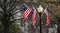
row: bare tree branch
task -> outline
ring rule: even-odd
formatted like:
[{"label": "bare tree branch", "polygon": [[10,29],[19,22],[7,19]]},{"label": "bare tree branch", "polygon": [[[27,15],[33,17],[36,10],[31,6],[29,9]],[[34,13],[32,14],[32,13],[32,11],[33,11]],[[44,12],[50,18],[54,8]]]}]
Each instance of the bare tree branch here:
[{"label": "bare tree branch", "polygon": [[12,11],[12,13],[18,10],[21,10],[19,9],[16,8],[16,9]]},{"label": "bare tree branch", "polygon": [[14,0],[11,0],[5,4],[8,6],[13,2],[13,1]]},{"label": "bare tree branch", "polygon": [[9,22],[13,22],[17,20],[21,20],[19,19],[15,19],[12,21]]},{"label": "bare tree branch", "polygon": [[3,0],[4,4],[8,1],[7,0]]},{"label": "bare tree branch", "polygon": [[13,23],[18,20],[20,21],[20,19],[15,19],[12,21],[10,21],[9,26],[12,22]]},{"label": "bare tree branch", "polygon": [[12,9],[12,7],[18,2],[14,1],[11,1],[10,5],[9,3],[9,10],[8,11]]},{"label": "bare tree branch", "polygon": [[18,1],[17,3],[15,3],[12,7],[10,11],[14,10],[19,3]]},{"label": "bare tree branch", "polygon": [[16,12],[9,17],[11,17],[15,15],[21,11],[17,11],[19,12]]},{"label": "bare tree branch", "polygon": [[0,6],[2,9],[4,14],[5,12],[4,7],[2,5]]},{"label": "bare tree branch", "polygon": [[11,14],[11,11],[10,11],[16,2],[17,1],[10,1],[9,8],[7,11],[9,12],[9,14],[8,19]]},{"label": "bare tree branch", "polygon": [[0,10],[0,14],[3,14],[2,10],[1,12]]}]

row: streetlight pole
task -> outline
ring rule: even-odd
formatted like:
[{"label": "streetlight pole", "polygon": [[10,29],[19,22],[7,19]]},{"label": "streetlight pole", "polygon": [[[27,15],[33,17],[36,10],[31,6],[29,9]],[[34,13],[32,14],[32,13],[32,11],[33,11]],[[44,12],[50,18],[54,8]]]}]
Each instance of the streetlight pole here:
[{"label": "streetlight pole", "polygon": [[37,8],[40,18],[40,22],[39,20],[40,24],[40,33],[42,33],[42,28],[41,21],[42,23],[41,19],[41,15],[43,11],[43,9],[40,4],[38,8]]}]

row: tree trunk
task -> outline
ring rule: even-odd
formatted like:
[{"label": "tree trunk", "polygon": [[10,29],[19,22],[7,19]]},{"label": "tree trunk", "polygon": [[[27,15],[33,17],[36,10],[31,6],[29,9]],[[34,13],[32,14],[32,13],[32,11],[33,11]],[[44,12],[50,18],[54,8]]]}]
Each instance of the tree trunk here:
[{"label": "tree trunk", "polygon": [[6,15],[5,17],[4,15],[3,24],[3,28],[4,26],[3,33],[9,33],[9,22]]},{"label": "tree trunk", "polygon": [[9,25],[7,24],[4,25],[3,33],[9,33]]}]

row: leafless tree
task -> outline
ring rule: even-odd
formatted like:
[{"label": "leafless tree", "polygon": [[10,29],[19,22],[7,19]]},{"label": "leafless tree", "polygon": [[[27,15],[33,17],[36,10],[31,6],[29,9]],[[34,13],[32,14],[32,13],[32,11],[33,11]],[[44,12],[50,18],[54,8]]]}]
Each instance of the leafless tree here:
[{"label": "leafless tree", "polygon": [[15,21],[20,19],[14,19],[14,15],[18,13],[19,12],[21,12],[16,10],[20,10],[16,8],[19,3],[17,0],[0,0],[0,21],[1,21],[4,28],[3,29],[3,33],[9,33],[9,25]]}]

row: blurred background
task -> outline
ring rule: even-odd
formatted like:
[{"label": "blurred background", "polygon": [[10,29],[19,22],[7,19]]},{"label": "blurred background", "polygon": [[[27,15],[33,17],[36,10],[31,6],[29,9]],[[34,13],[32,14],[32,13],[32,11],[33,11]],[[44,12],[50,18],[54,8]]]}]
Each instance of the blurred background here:
[{"label": "blurred background", "polygon": [[40,19],[38,12],[37,15],[37,21],[35,26],[34,27],[34,32],[32,32],[33,26],[32,28],[32,23],[31,18],[32,20],[32,15],[30,15],[25,24],[27,24],[23,26],[23,15],[24,11],[23,9],[24,7],[23,6],[24,2],[27,6],[28,4],[28,7],[32,8],[32,6],[34,6],[37,12],[38,10],[37,9],[39,6],[40,4],[43,8],[44,10],[48,4],[49,17],[50,19],[50,25],[48,27],[44,25],[47,23],[45,23],[46,19],[46,15],[44,13],[43,16],[41,18],[42,23],[41,21],[42,25],[41,23],[42,27],[42,33],[60,33],[60,0],[0,0],[0,33],[40,33],[40,24],[38,23],[40,23],[39,19]]}]

